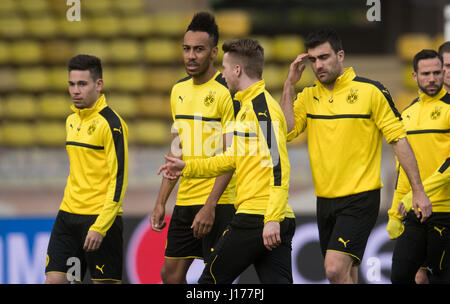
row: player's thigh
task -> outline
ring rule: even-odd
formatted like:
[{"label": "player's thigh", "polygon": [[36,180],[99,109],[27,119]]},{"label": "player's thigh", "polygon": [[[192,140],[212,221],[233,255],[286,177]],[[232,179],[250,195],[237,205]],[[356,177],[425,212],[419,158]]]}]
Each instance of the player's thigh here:
[{"label": "player's thigh", "polygon": [[263,225],[263,216],[243,214],[237,214],[234,218],[229,228],[223,234],[216,245],[212,250],[211,254],[208,258],[205,268],[199,281],[200,284],[210,283],[215,284],[230,284],[250,265],[254,262],[256,258],[263,254],[265,249],[262,237]]},{"label": "player's thigh", "polygon": [[108,282],[106,281],[121,282],[122,278],[123,258],[123,224],[121,216],[117,216],[115,220],[103,239],[99,249],[95,251],[86,253],[86,260],[88,265],[92,280]]},{"label": "player's thigh", "polygon": [[182,259],[196,258],[203,259],[202,243],[202,239],[198,239],[193,236],[193,231],[191,226],[196,214],[201,207],[202,206],[175,206],[169,225],[167,236],[165,254],[165,258],[172,259],[177,259],[184,258]]},{"label": "player's thigh", "polygon": [[344,198],[341,202],[341,208],[337,211],[335,224],[328,244],[327,251],[334,251],[346,254],[352,257],[355,265],[359,265],[362,261],[366,245],[371,232],[376,222],[379,213],[380,199],[380,190],[374,190],[361,193]]},{"label": "player's thigh", "polygon": [[78,233],[73,227],[74,219],[73,215],[63,211],[59,211],[52,230],[48,246],[45,272],[48,278],[58,280],[59,277],[65,277],[71,279],[69,280],[81,281],[84,275],[85,265],[84,256]]}]

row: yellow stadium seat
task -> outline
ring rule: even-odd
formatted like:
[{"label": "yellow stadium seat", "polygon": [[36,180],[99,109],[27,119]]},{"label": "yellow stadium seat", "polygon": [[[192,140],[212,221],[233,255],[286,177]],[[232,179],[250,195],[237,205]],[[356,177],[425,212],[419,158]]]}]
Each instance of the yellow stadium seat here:
[{"label": "yellow stadium seat", "polygon": [[250,33],[251,29],[251,22],[249,17],[247,13],[243,11],[239,10],[224,10],[216,13],[216,21],[220,30],[220,33],[225,36],[238,37],[242,37],[246,36]]},{"label": "yellow stadium seat", "polygon": [[179,80],[187,76],[184,69],[177,68],[157,67],[159,68],[153,67],[155,68],[150,68],[147,72],[147,81],[146,86],[150,89],[163,92],[168,93],[174,84]]},{"label": "yellow stadium seat", "polygon": [[254,39],[258,41],[263,48],[264,50],[264,56],[265,62],[269,62],[272,60],[274,56],[272,40],[270,37],[266,36],[256,36],[251,38]]},{"label": "yellow stadium seat", "polygon": [[[122,30],[124,35],[132,37],[145,37],[153,33],[154,29],[152,18],[147,14],[140,14],[136,15],[127,15],[121,18]],[[120,1],[125,3],[128,1]]]},{"label": "yellow stadium seat", "polygon": [[32,17],[27,20],[27,32],[33,36],[39,38],[50,38],[55,36],[58,34],[59,28],[55,19],[51,16],[43,16],[39,15],[36,17]]},{"label": "yellow stadium seat", "polygon": [[396,107],[400,113],[402,113],[404,109],[410,105],[418,96],[418,95],[417,91],[413,90],[407,90],[399,92],[396,96],[395,95],[394,102]]},{"label": "yellow stadium seat", "polygon": [[119,17],[114,15],[104,15],[100,16],[92,17],[89,20],[90,27],[89,32],[93,35],[97,36],[100,38],[108,38],[115,37],[120,35],[122,29]]},{"label": "yellow stadium seat", "polygon": [[283,66],[279,65],[270,64],[266,65],[263,72],[263,77],[265,81],[266,85],[266,87],[270,90],[277,90],[282,89],[284,83],[285,77],[286,75],[287,77],[287,70],[285,70]]},{"label": "yellow stadium seat", "polygon": [[141,44],[135,40],[129,39],[116,39],[111,42],[109,49],[111,61],[118,63],[130,63],[139,61],[141,54]]},{"label": "yellow stadium seat", "polygon": [[12,15],[16,13],[18,9],[17,4],[18,3],[14,0],[3,0],[1,1],[0,2],[0,12],[1,12],[5,15]]},{"label": "yellow stadium seat", "polygon": [[432,49],[438,50],[441,45],[445,42],[446,42],[445,37],[443,33],[439,33],[441,34],[436,35],[433,39],[434,48]]},{"label": "yellow stadium seat", "polygon": [[433,41],[429,35],[420,33],[407,33],[409,34],[404,34],[399,37],[396,43],[397,53],[400,58],[405,61],[410,62],[416,54],[423,49],[434,49]]},{"label": "yellow stadium seat", "polygon": [[138,114],[139,110],[138,111],[136,99],[133,95],[127,94],[116,93],[112,93],[107,95],[107,101],[108,105],[122,117],[126,119],[134,118]]},{"label": "yellow stadium seat", "polygon": [[5,98],[4,110],[4,114],[6,118],[11,119],[15,119],[28,120],[33,119],[36,117],[38,109],[37,110],[37,105],[34,99],[31,95],[17,94],[12,94]]},{"label": "yellow stadium seat", "polygon": [[47,0],[16,0],[20,9],[24,12],[30,15],[34,15],[42,13],[47,11],[50,9],[49,4]]},{"label": "yellow stadium seat", "polygon": [[65,127],[65,123],[63,119],[59,121],[40,121],[34,124],[34,134],[36,135],[36,139],[35,143],[41,146],[57,146],[64,147],[65,145],[66,134]]},{"label": "yellow stadium seat", "polygon": [[108,45],[103,41],[99,39],[87,39],[85,40],[81,40],[75,47],[75,54],[85,54],[92,55],[96,56],[100,58],[102,62],[106,62],[109,60],[110,54]]},{"label": "yellow stadium seat", "polygon": [[146,10],[146,5],[145,0],[129,0],[125,1],[121,0],[113,0],[112,2],[112,6],[118,11],[127,15],[136,13],[141,12]]},{"label": "yellow stadium seat", "polygon": [[72,113],[70,107],[72,103],[69,94],[63,94],[47,93],[40,96],[38,104],[38,115],[43,118],[60,119],[65,119],[68,115]]},{"label": "yellow stadium seat", "polygon": [[[145,73],[143,69],[139,67],[129,67],[122,67],[114,68],[108,75],[108,77],[113,78],[114,89],[126,91],[131,92],[135,92],[140,91],[144,89],[146,85],[145,80]],[[113,87],[109,86],[110,90]]]},{"label": "yellow stadium seat", "polygon": [[0,68],[0,92],[8,92],[16,89],[18,84],[17,83],[17,73],[15,69],[11,68]]},{"label": "yellow stadium seat", "polygon": [[304,43],[303,38],[297,35],[279,35],[275,36],[272,42],[273,52],[274,59],[279,61],[286,62],[291,62],[300,54],[305,52]]},{"label": "yellow stadium seat", "polygon": [[152,18],[152,22],[154,26],[154,31],[156,35],[176,37],[180,37],[184,34],[192,16],[187,17],[187,14],[172,12],[163,12],[157,13],[148,17]]},{"label": "yellow stadium seat", "polygon": [[27,147],[32,146],[35,142],[35,132],[33,124],[21,122],[4,122],[2,127],[3,131],[3,141],[5,145],[17,147]]},{"label": "yellow stadium seat", "polygon": [[66,64],[71,57],[75,55],[72,44],[68,41],[64,40],[53,40],[47,42],[43,44],[43,48],[44,58],[47,62],[52,63],[60,63]]},{"label": "yellow stadium seat", "polygon": [[139,112],[142,117],[155,117],[166,118],[172,121],[172,115],[170,103],[170,95],[150,94],[146,94],[137,99]]},{"label": "yellow stadium seat", "polygon": [[20,89],[27,91],[41,91],[46,89],[49,85],[48,81],[48,72],[46,68],[42,67],[33,67],[31,68],[19,68],[17,74],[18,85]]},{"label": "yellow stadium seat", "polygon": [[182,60],[182,44],[183,43],[168,39],[156,39],[152,38],[144,42],[143,50],[144,54],[144,59],[149,62],[160,63],[173,63],[174,61],[179,62]]},{"label": "yellow stadium seat", "polygon": [[11,38],[19,38],[23,36],[27,33],[27,29],[24,21],[22,18],[14,16],[2,16],[0,19],[0,37]]},{"label": "yellow stadium seat", "polygon": [[69,21],[65,18],[61,18],[60,17],[58,26],[60,27],[60,31],[61,33],[64,37],[73,38],[82,38],[88,35],[89,31],[89,22],[82,17],[81,16],[81,21]]},{"label": "yellow stadium seat", "polygon": [[170,131],[170,126],[167,122],[163,122],[158,120],[139,120],[132,124],[129,128],[130,138],[133,138],[133,141],[141,145],[165,145],[169,143],[172,137]]},{"label": "yellow stadium seat", "polygon": [[403,68],[402,77],[404,85],[408,88],[413,89],[418,89],[418,88],[417,84],[413,78],[412,73],[414,70],[412,64],[410,65],[405,65]]},{"label": "yellow stadium seat", "polygon": [[50,89],[62,91],[67,91],[68,89],[68,70],[66,66],[53,66],[55,67],[50,67],[48,70],[48,88]]},{"label": "yellow stadium seat", "polygon": [[0,41],[0,64],[4,64],[9,63],[13,54],[12,53],[8,43],[4,41]]},{"label": "yellow stadium seat", "polygon": [[12,61],[19,64],[39,63],[43,58],[43,54],[41,46],[39,42],[32,40],[18,40],[11,43],[10,47],[11,49]]},{"label": "yellow stadium seat", "polygon": [[[86,10],[87,13],[92,14],[90,15],[99,14],[104,15],[109,14],[113,6],[110,0],[97,0],[93,1],[82,1],[82,9]],[[128,1],[123,1],[125,2],[129,1],[127,0]]]}]

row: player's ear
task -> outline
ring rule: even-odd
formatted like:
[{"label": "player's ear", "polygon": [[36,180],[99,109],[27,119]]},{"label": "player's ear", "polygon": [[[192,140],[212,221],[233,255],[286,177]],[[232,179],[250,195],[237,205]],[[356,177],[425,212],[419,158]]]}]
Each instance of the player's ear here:
[{"label": "player's ear", "polygon": [[415,82],[417,83],[418,82],[417,78],[417,74],[414,70],[412,73],[412,76]]},{"label": "player's ear", "polygon": [[337,52],[337,57],[339,62],[342,63],[344,59],[345,55],[345,54],[344,50],[341,50]]},{"label": "player's ear", "polygon": [[101,91],[103,88],[104,82],[103,84],[103,80],[104,79],[100,78],[96,80],[96,85],[95,83],[96,89],[96,91]]},{"label": "player's ear", "polygon": [[212,48],[211,55],[212,59],[215,59],[217,57],[218,53],[218,48],[219,47],[215,46]]}]

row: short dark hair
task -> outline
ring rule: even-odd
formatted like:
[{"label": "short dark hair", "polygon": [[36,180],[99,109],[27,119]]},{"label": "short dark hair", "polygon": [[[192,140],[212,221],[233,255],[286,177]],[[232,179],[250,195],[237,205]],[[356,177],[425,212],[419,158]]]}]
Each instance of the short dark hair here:
[{"label": "short dark hair", "polygon": [[450,41],[447,41],[445,42],[439,47],[438,52],[442,57],[444,53],[450,53]]},{"label": "short dark hair", "polygon": [[336,53],[343,49],[342,41],[340,37],[334,29],[329,28],[320,29],[309,33],[304,43],[306,49],[314,48],[324,43],[328,42],[334,51]]},{"label": "short dark hair", "polygon": [[225,42],[222,46],[224,53],[229,53],[234,55],[243,60],[243,70],[249,77],[253,78],[262,79],[263,68],[264,64],[264,50],[260,43],[256,40],[245,38],[246,39],[233,40],[229,40]]},{"label": "short dark hair", "polygon": [[443,59],[441,55],[437,52],[435,50],[427,49],[423,49],[414,56],[413,60],[413,64],[414,72],[417,72],[418,70],[418,63],[420,60],[438,58],[440,61],[442,66],[443,60]]},{"label": "short dark hair", "polygon": [[213,43],[213,47],[218,45],[219,36],[218,27],[215,20],[215,17],[211,14],[207,12],[200,12],[196,13],[188,26],[186,31],[194,31],[207,32]]},{"label": "short dark hair", "polygon": [[83,54],[79,54],[71,58],[68,63],[68,70],[69,72],[73,70],[79,70],[83,71],[88,70],[93,80],[95,81],[102,78],[102,69],[101,60],[97,57],[90,55]]}]

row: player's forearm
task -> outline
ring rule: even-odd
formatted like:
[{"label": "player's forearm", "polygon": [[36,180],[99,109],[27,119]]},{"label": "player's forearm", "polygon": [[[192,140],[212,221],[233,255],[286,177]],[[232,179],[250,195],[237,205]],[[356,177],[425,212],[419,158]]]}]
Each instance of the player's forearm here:
[{"label": "player's forearm", "polygon": [[420,191],[424,191],[416,159],[413,151],[407,139],[408,138],[402,138],[392,144],[400,165],[405,172],[408,178],[413,192]]},{"label": "player's forearm", "polygon": [[287,133],[291,132],[294,128],[295,124],[295,119],[293,107],[293,103],[295,92],[295,85],[292,84],[288,82],[285,82],[283,89],[280,105],[285,117],[287,125]]},{"label": "player's forearm", "polygon": [[210,205],[215,206],[228,185],[234,173],[234,169],[233,171],[217,177],[215,180],[215,182],[211,192],[205,204],[206,205]]},{"label": "player's forearm", "polygon": [[163,177],[159,191],[156,203],[165,206],[168,199],[178,181],[179,178],[173,179],[173,180],[166,178]]}]

